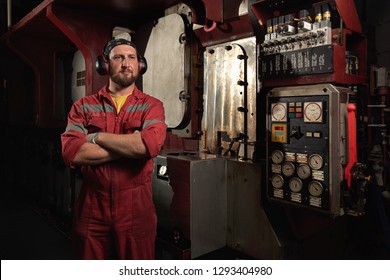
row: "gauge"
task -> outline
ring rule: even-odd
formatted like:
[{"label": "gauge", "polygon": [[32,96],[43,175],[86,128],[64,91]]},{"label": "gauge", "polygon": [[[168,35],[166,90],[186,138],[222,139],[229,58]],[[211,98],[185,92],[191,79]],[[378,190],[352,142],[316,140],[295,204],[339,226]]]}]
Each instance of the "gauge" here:
[{"label": "gauge", "polygon": [[308,188],[309,192],[312,196],[319,197],[323,192],[323,187],[321,183],[317,181],[313,181],[309,183]]},{"label": "gauge", "polygon": [[289,182],[289,186],[291,190],[291,191],[296,192],[300,192],[302,188],[302,182],[299,178],[295,177],[291,178]]},{"label": "gauge", "polygon": [[289,162],[285,162],[282,166],[282,172],[285,176],[289,177],[293,175],[295,171],[295,167],[293,163]]},{"label": "gauge", "polygon": [[271,106],[271,120],[274,121],[287,121],[287,107],[286,103],[272,103]]},{"label": "gauge", "polygon": [[322,108],[322,102],[305,102],[304,105],[304,122],[322,122],[323,111]]},{"label": "gauge", "polygon": [[309,157],[309,161],[308,162],[310,167],[315,170],[319,170],[323,165],[323,157],[318,154],[313,154]]},{"label": "gauge", "polygon": [[279,150],[276,150],[271,153],[271,158],[273,163],[278,164],[282,163],[283,159],[284,159],[284,155],[283,152]]},{"label": "gauge", "polygon": [[284,180],[282,176],[278,174],[274,174],[271,179],[271,183],[273,186],[273,187],[278,189],[283,187],[284,184]]},{"label": "gauge", "polygon": [[297,168],[297,172],[298,176],[302,179],[306,179],[310,176],[311,172],[310,167],[306,164],[300,164]]},{"label": "gauge", "polygon": [[158,171],[158,175],[163,176],[165,176],[167,172],[167,166],[162,165],[162,167],[161,165]]}]

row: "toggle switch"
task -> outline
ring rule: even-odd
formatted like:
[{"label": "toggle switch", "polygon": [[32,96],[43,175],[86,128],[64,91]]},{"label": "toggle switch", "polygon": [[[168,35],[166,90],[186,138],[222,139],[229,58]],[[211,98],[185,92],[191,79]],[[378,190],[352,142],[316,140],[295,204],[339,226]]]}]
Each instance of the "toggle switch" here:
[{"label": "toggle switch", "polygon": [[291,131],[290,137],[293,137],[297,139],[301,138],[303,135],[303,133],[301,131],[300,126],[292,126]]}]

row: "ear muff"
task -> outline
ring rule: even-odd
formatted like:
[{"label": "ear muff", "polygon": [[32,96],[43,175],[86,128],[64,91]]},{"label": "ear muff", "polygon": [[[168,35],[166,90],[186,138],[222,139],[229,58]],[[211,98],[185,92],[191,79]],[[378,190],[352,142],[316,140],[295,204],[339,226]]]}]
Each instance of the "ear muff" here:
[{"label": "ear muff", "polygon": [[109,72],[109,64],[105,56],[104,55],[100,55],[96,58],[95,63],[95,67],[97,72],[101,75],[107,75]]},{"label": "ear muff", "polygon": [[145,58],[146,57],[138,57],[139,61],[139,73],[140,75],[144,74],[147,70],[147,62]]}]

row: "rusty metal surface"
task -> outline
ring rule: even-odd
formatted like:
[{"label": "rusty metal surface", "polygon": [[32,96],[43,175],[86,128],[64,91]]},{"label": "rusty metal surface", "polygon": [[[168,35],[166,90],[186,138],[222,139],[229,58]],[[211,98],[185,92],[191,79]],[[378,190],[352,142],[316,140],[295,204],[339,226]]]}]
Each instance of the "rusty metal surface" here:
[{"label": "rusty metal surface", "polygon": [[[220,145],[223,149],[222,153],[227,149],[230,140],[242,133],[246,135],[253,142],[256,138],[255,123],[256,111],[256,41],[254,37],[248,38],[214,46],[208,47],[204,55],[204,103],[205,105],[202,124],[203,137],[200,149],[212,153],[217,153]],[[244,59],[237,58],[244,54],[244,50],[248,58],[246,64]],[[218,133],[222,134],[225,139],[219,139]],[[241,83],[246,80],[247,84],[247,88]],[[242,155],[242,148],[239,153]],[[247,113],[247,119],[244,117]]]}]

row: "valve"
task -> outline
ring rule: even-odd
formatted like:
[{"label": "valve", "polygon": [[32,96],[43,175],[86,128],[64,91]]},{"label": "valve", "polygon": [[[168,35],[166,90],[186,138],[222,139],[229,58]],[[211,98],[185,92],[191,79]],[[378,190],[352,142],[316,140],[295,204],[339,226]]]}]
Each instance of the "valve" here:
[{"label": "valve", "polygon": [[352,186],[351,197],[354,201],[349,213],[350,214],[354,213],[354,215],[360,216],[364,214],[364,207],[366,203],[366,192],[368,187],[371,182],[371,176],[369,175],[366,176],[367,168],[365,164],[360,163],[356,163],[351,170],[351,174]]},{"label": "valve", "polygon": [[364,214],[364,209],[366,198],[366,192],[367,188],[371,181],[371,176],[366,176],[365,174],[367,170],[366,165],[361,163],[357,163],[357,151],[356,128],[356,106],[353,104],[347,104],[348,116],[348,156],[349,160],[344,172],[350,197],[349,214],[352,215],[360,216]]}]

